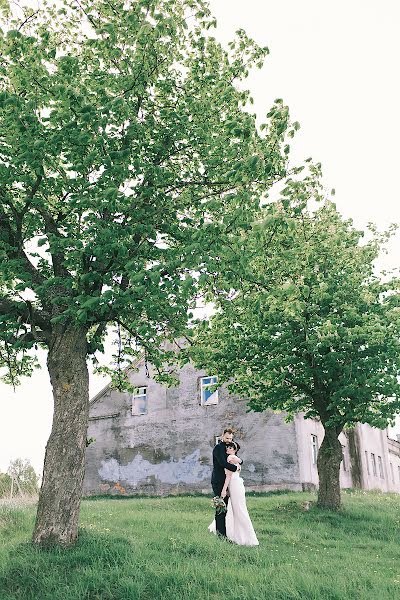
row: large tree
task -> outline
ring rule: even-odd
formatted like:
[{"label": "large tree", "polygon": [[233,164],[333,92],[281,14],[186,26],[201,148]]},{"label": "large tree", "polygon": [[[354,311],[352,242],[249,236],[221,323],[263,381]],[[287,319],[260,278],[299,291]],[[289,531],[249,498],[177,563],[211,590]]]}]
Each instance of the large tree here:
[{"label": "large tree", "polygon": [[[337,510],[340,506],[339,471],[343,453],[337,436],[345,429],[359,422],[385,428],[400,409],[400,279],[374,276],[374,262],[387,235],[371,230],[369,242],[363,242],[363,233],[354,229],[351,221],[343,219],[332,202],[321,200],[317,172],[314,167],[314,173],[300,181],[292,181],[285,187],[280,203],[266,207],[249,233],[232,238],[229,253],[224,255],[224,267],[209,297],[215,297],[216,313],[210,319],[199,322],[191,355],[197,365],[219,375],[219,384],[227,382],[229,390],[249,398],[249,408],[257,412],[269,409],[286,411],[289,419],[302,410],[306,418],[319,417],[325,431],[317,461],[319,480],[318,505]],[[313,210],[307,209],[307,198],[316,193],[320,207]]]},{"label": "large tree", "polygon": [[[198,281],[216,268],[224,241],[237,228],[248,227],[263,192],[286,175],[288,146],[285,137],[294,132],[286,107],[278,100],[269,114],[268,124],[259,130],[249,109],[252,99],[241,83],[252,65],[260,66],[268,49],[258,47],[241,30],[226,52],[207,31],[215,24],[204,0],[73,0],[53,6],[45,2],[39,10],[17,7],[15,15],[4,8],[0,46],[0,358],[11,384],[33,369],[35,347],[48,348],[47,364],[54,394],[54,421],[46,449],[43,478],[33,539],[37,545],[70,544],[76,539],[83,476],[88,413],[88,357],[101,350],[108,324],[119,330],[118,367],[128,364],[123,359],[143,350],[162,378],[168,355],[162,342],[182,334]],[[118,368],[114,377],[123,385],[123,370]]]}]

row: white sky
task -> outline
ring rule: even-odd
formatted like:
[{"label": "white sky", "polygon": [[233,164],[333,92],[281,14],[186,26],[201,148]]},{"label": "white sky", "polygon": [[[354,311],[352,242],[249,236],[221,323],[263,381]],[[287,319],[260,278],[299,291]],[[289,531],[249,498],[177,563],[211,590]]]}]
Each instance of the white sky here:
[{"label": "white sky", "polygon": [[[252,74],[248,83],[255,100],[254,109],[262,119],[276,97],[283,98],[290,108],[292,119],[300,121],[301,129],[292,142],[293,156],[297,161],[311,156],[322,163],[327,189],[336,188],[335,200],[339,210],[362,228],[371,220],[383,229],[393,222],[400,223],[399,187],[397,183],[400,131],[400,91],[398,74],[400,55],[400,4],[398,0],[301,0],[211,0],[210,5],[218,20],[218,38],[227,42],[238,28],[244,28],[259,44],[269,46],[270,54],[263,69]],[[43,368],[15,391],[0,383],[0,471],[6,469],[12,458],[29,458],[36,470],[41,472],[46,442],[50,432],[52,415],[52,395],[45,364],[45,354],[41,353]],[[387,268],[400,266],[400,236],[389,245],[389,253],[382,263]],[[93,396],[108,380],[91,376],[90,392]],[[400,419],[395,431],[400,432]]]}]

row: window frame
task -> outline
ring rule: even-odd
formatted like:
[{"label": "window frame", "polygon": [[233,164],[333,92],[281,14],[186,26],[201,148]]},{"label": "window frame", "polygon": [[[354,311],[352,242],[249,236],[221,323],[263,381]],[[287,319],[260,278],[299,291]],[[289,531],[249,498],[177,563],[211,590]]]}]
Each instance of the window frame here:
[{"label": "window frame", "polygon": [[347,458],[345,453],[346,445],[341,444],[342,450],[342,459],[343,471],[347,472],[348,470]]},{"label": "window frame", "polygon": [[311,453],[312,463],[313,465],[317,465],[318,451],[319,451],[318,442],[318,436],[315,434],[311,434]]},{"label": "window frame", "polygon": [[[148,414],[148,386],[135,386],[135,390],[132,395],[132,401],[131,410],[132,416],[143,416]],[[138,412],[140,411],[135,408],[135,400],[138,399],[142,399],[140,398],[145,398],[145,408],[146,406],[145,412]],[[141,389],[146,391],[143,393],[139,393]]]},{"label": "window frame", "polygon": [[[218,395],[219,390],[218,388],[210,395],[208,399],[204,401],[204,393],[209,388],[217,384],[218,384],[218,378],[215,374],[211,376],[202,376],[199,378],[200,396],[200,403],[199,401],[200,406],[208,406],[217,405],[219,401],[219,393]],[[208,383],[204,384],[204,380],[215,380]],[[212,401],[209,400],[212,399]]]},{"label": "window frame", "polygon": [[381,479],[385,479],[384,475],[383,464],[382,457],[378,455],[378,462],[379,472],[379,476]]},{"label": "window frame", "polygon": [[377,476],[377,469],[376,465],[375,454],[373,453],[371,453],[371,458],[373,474],[375,476]]}]

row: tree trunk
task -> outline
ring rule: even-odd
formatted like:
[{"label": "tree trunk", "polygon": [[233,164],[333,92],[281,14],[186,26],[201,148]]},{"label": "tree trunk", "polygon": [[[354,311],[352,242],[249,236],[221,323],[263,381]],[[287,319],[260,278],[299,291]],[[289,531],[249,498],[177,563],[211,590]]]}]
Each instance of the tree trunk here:
[{"label": "tree trunk", "polygon": [[339,433],[336,428],[325,427],[325,435],[318,454],[317,462],[319,481],[318,499],[317,504],[319,507],[333,510],[339,510],[341,506],[341,501],[340,482],[339,478],[340,472],[340,466],[342,459],[342,448],[338,438]]},{"label": "tree trunk", "polygon": [[55,331],[50,339],[47,365],[53,390],[54,410],[52,429],[46,448],[43,477],[32,543],[44,547],[54,545],[68,546],[74,543],[77,537],[79,514],[84,475],[86,442],[89,406],[88,372],[86,360],[86,331],[72,328],[63,331]]}]

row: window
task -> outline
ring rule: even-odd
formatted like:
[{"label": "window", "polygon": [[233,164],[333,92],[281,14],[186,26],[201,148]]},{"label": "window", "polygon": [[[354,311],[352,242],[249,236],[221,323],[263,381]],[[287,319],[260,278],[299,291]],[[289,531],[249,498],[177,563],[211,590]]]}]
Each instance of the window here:
[{"label": "window", "polygon": [[391,463],[390,462],[390,467],[392,479],[392,482],[395,483],[394,472],[393,468],[393,464]]},{"label": "window", "polygon": [[312,456],[312,464],[316,465],[317,464],[318,448],[318,439],[316,435],[311,434],[311,438]]},{"label": "window", "polygon": [[380,478],[384,479],[383,467],[382,460],[381,456],[378,456],[378,460],[379,472]]},{"label": "window", "polygon": [[367,470],[367,474],[370,475],[369,463],[368,458],[368,453],[369,452],[365,451],[365,457]]},{"label": "window", "polygon": [[218,390],[213,391],[213,388],[217,383],[218,380],[216,376],[210,377],[200,377],[200,404],[205,406],[218,404]]},{"label": "window", "polygon": [[371,458],[373,471],[373,475],[376,476],[377,474],[376,466],[376,462],[374,453],[371,453]]},{"label": "window", "polygon": [[138,387],[133,395],[132,400],[132,415],[143,415],[147,414],[147,387]]},{"label": "window", "polygon": [[342,445],[342,456],[343,470],[346,471],[347,471],[347,462],[346,458],[345,451],[346,446]]}]

